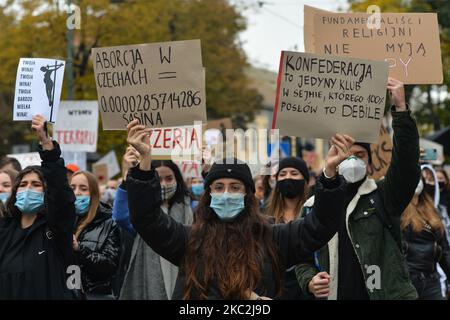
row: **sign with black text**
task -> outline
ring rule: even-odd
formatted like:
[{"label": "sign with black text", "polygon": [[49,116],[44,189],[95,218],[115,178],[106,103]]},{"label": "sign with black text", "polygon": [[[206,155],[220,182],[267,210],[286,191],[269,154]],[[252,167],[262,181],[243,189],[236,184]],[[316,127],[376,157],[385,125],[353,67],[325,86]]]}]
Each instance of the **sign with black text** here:
[{"label": "sign with black text", "polygon": [[153,128],[169,127],[192,124],[196,121],[206,122],[205,71],[202,64],[200,40],[181,41],[111,47],[99,48],[93,48],[93,61],[98,97],[98,101],[104,130],[125,130],[128,123],[135,119],[139,120],[141,124]]},{"label": "sign with black text", "polygon": [[314,11],[313,41],[312,52],[337,56],[387,61],[389,65],[390,76],[395,78],[407,84],[441,84],[443,80],[442,64],[437,13],[381,13],[377,16],[364,13],[330,13]]},{"label": "sign with black text", "polygon": [[14,104],[13,121],[30,121],[34,115],[41,114],[51,123],[55,123],[57,116],[64,74],[65,62],[61,60],[34,58],[20,58],[17,71]]},{"label": "sign with black text", "polygon": [[277,95],[272,124],[272,129],[279,129],[281,135],[328,139],[337,133],[347,134],[362,142],[374,142],[378,141],[379,130],[384,111],[388,70],[388,62],[334,57],[304,53],[283,51],[281,55],[277,89]]}]

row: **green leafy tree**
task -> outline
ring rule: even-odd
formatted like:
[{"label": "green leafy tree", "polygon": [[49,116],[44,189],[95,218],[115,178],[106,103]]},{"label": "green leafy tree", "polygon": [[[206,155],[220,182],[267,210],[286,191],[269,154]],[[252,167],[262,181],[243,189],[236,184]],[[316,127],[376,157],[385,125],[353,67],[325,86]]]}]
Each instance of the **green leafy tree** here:
[{"label": "green leafy tree", "polygon": [[[203,63],[206,68],[207,111],[210,118],[233,116],[237,125],[244,126],[246,122],[251,121],[255,112],[261,107],[261,97],[249,84],[249,80],[243,72],[248,62],[236,38],[237,34],[246,28],[245,21],[236,8],[224,0],[171,0],[133,1],[79,0],[74,2],[79,6],[81,13],[81,30],[74,30],[74,39],[73,54],[75,99],[97,99],[91,56],[91,48],[96,47],[192,39],[201,39]],[[66,26],[67,12],[53,0],[31,0],[19,1],[9,0],[0,10],[0,57],[2,64],[0,71],[0,108],[7,111],[0,113],[0,122],[2,129],[0,144],[0,153],[8,152],[12,144],[27,140],[27,137],[16,133],[25,132],[27,124],[11,124],[11,114],[17,65],[20,57],[48,57],[66,59]],[[101,154],[113,148],[120,154],[125,150],[125,131],[104,131],[100,128],[98,150]],[[62,97],[67,97],[67,89],[64,85]]]}]

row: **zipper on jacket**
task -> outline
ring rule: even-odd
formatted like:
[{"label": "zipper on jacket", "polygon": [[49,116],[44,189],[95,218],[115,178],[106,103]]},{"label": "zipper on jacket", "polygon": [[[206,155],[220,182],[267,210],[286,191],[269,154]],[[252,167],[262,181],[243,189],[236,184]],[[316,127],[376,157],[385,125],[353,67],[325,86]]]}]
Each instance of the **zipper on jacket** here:
[{"label": "zipper on jacket", "polygon": [[[350,217],[351,214],[349,214],[348,217],[346,215],[346,230],[349,238],[351,242],[359,264],[363,275],[364,280],[364,284],[367,294],[368,292],[369,300],[370,298],[370,294],[367,288],[367,279],[365,274],[364,267],[361,262],[361,260],[357,251],[355,248],[355,245],[351,236],[349,228],[348,221]],[[338,266],[338,271],[339,269],[339,264]]]}]

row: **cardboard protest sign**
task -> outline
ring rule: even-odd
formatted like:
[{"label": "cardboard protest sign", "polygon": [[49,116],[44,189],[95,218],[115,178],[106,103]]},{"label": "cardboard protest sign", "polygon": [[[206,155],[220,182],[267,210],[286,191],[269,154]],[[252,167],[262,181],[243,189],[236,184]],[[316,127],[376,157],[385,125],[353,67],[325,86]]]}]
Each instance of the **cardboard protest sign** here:
[{"label": "cardboard protest sign", "polygon": [[112,149],[111,151],[106,154],[106,155],[96,162],[93,166],[94,168],[94,165],[105,164],[107,165],[107,174],[108,172],[107,178],[109,179],[113,177],[121,172],[120,167],[115,153]]},{"label": "cardboard protest sign", "polygon": [[103,128],[107,130],[125,130],[128,123],[135,119],[139,119],[140,123],[153,128],[169,127],[192,124],[196,121],[206,121],[205,71],[202,65],[200,40],[170,42],[123,46],[100,48],[93,48],[93,60],[99,106],[102,118]]},{"label": "cardboard protest sign", "polygon": [[371,144],[371,149],[372,163],[368,170],[368,174],[370,178],[377,180],[385,176],[390,165],[392,154],[393,145],[391,136],[387,128],[383,124],[380,128],[379,139],[376,144]]},{"label": "cardboard protest sign", "polygon": [[315,12],[314,17],[313,35],[314,39],[314,52],[320,54],[328,54],[337,56],[370,59],[375,60],[386,60],[389,64],[390,76],[400,80],[407,84],[442,84],[443,78],[437,13],[381,13],[379,18],[363,13],[331,13]]},{"label": "cardboard protest sign", "polygon": [[61,60],[34,58],[21,58],[17,70],[14,104],[13,121],[30,121],[35,114],[42,114],[49,122],[53,123],[56,121],[61,92],[64,74],[65,62]]},{"label": "cardboard protest sign", "polygon": [[108,169],[108,165],[105,163],[94,163],[92,167],[93,174],[95,175],[98,180],[100,185],[105,184],[106,184],[110,176],[109,173]]},{"label": "cardboard protest sign", "polygon": [[348,134],[361,142],[376,142],[384,110],[388,69],[388,62],[334,57],[304,53],[283,51],[280,60],[280,70],[278,76],[277,93],[272,124],[272,129],[279,128],[281,137],[285,135],[328,139],[336,133]]},{"label": "cardboard protest sign", "polygon": [[202,168],[200,163],[177,163],[178,167],[179,167],[181,172],[184,179],[193,178],[202,178],[201,171],[202,173]]},{"label": "cardboard protest sign", "polygon": [[192,126],[173,127],[165,128],[155,128],[150,131],[150,139],[152,158],[155,159],[171,159],[175,157],[188,157],[197,155],[200,156],[202,151],[202,126],[200,122],[199,124]]},{"label": "cardboard protest sign", "polygon": [[38,152],[32,152],[30,153],[12,154],[8,154],[7,157],[11,157],[17,159],[19,162],[22,168],[23,169],[29,166],[36,166],[34,165],[40,166],[41,164],[41,160],[40,156]]},{"label": "cardboard protest sign", "polygon": [[313,7],[312,6],[304,5],[304,19],[303,23],[304,27],[303,26],[304,32],[304,42],[305,52],[313,53],[315,52],[314,43],[314,15],[317,13],[331,13],[331,12]]},{"label": "cardboard protest sign", "polygon": [[60,145],[61,149],[65,151],[74,151],[78,152],[82,151],[87,152],[95,152],[97,148],[98,126],[98,108],[97,101],[61,101],[58,119],[53,130],[53,136]]}]

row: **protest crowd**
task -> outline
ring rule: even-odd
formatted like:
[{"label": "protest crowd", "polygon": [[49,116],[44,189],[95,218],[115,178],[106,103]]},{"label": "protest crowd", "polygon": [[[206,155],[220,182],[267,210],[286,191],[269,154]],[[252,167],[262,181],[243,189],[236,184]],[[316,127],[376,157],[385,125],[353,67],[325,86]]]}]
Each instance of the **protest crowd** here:
[{"label": "protest crowd", "polygon": [[[250,161],[229,153],[214,157],[202,146],[197,146],[197,175],[186,175],[185,164],[162,151],[160,145],[173,152],[177,135],[202,142],[202,128],[172,129],[170,137],[162,128],[190,126],[196,121],[206,123],[205,76],[200,53],[200,41],[181,41],[161,44],[92,48],[94,69],[97,77],[98,107],[91,114],[90,107],[76,115],[93,121],[96,131],[100,112],[104,130],[126,130],[127,134],[121,169],[113,177],[110,165],[99,163],[87,169],[75,161],[64,159],[64,148],[69,144],[96,145],[97,133],[76,135],[65,141],[65,132],[70,129],[62,119],[65,101],[59,102],[64,62],[42,62],[45,67],[39,69],[41,59],[21,59],[20,66],[31,66],[17,72],[45,72],[43,89],[30,88],[34,95],[42,94],[44,99],[33,99],[45,107],[26,110],[24,99],[15,101],[15,120],[30,121],[30,132],[38,148],[38,162],[26,165],[12,154],[0,158],[0,300],[58,299],[79,300],[191,300],[207,299],[270,300],[388,300],[395,299],[444,300],[450,298],[450,182],[448,171],[419,142],[419,132],[405,93],[405,84],[415,83],[391,73],[387,62],[367,57],[344,57],[282,51],[272,127],[285,136],[323,138],[326,148],[323,161],[317,170],[300,156],[278,154],[260,167],[271,172],[254,171]],[[374,148],[379,138],[383,115],[391,120],[390,131],[385,137],[393,148],[382,177],[373,178]],[[170,65],[184,59],[172,80]],[[117,73],[116,78],[109,79],[109,72]],[[130,72],[137,72],[137,76],[126,76]]]}]

